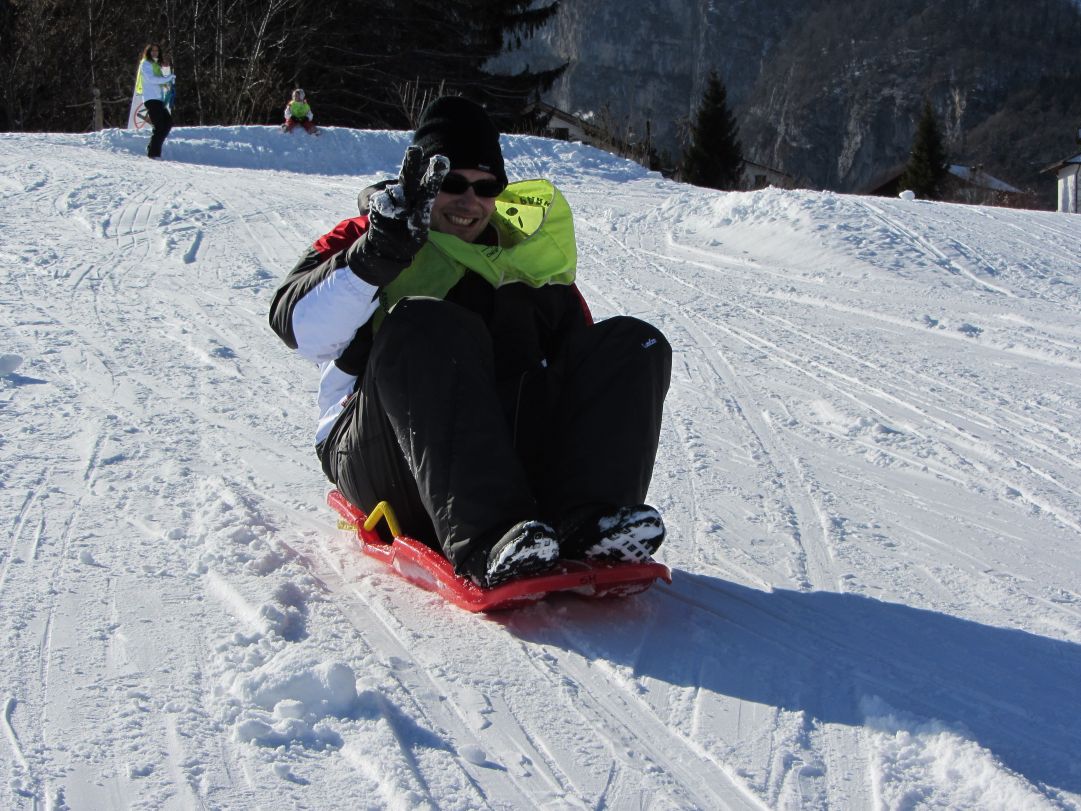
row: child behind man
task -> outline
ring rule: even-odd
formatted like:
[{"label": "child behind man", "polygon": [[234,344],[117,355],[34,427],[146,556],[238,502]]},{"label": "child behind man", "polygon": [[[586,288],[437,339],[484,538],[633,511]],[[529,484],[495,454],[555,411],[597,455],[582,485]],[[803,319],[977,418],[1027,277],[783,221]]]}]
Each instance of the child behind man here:
[{"label": "child behind man", "polygon": [[285,120],[281,127],[284,132],[289,133],[298,125],[310,134],[318,134],[313,121],[314,117],[310,107],[305,98],[305,94],[302,89],[298,88],[293,91],[292,96],[284,111]]}]

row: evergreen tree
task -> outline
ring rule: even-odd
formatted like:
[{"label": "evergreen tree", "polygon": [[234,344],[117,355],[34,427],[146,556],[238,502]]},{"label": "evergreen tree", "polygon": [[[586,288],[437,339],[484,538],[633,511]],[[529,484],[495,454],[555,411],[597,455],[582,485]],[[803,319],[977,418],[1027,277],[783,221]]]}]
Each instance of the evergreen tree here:
[{"label": "evergreen tree", "polygon": [[899,185],[902,190],[912,190],[920,199],[939,200],[943,190],[943,183],[948,174],[947,158],[940,130],[930,101],[925,100],[908,161],[899,179]]},{"label": "evergreen tree", "polygon": [[742,173],[742,149],[738,136],[738,124],[728,107],[726,88],[715,71],[711,71],[708,78],[706,90],[691,128],[691,143],[685,151],[682,164],[682,179],[696,185],[725,190],[739,189]]}]

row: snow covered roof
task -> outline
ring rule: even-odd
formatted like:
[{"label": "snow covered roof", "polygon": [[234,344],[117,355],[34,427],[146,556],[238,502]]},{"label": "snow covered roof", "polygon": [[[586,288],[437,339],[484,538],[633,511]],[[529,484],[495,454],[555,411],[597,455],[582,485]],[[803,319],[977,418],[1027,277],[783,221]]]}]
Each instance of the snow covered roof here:
[{"label": "snow covered roof", "polygon": [[[1021,190],[989,174],[978,165],[952,164],[949,168],[949,174],[968,186],[1011,194],[1023,194]],[[893,184],[904,171],[904,164],[900,163],[879,174],[857,191],[858,194],[881,194],[888,188],[891,196],[893,192]]]},{"label": "snow covered roof", "polygon": [[744,158],[743,160],[743,164],[746,169],[755,170],[764,170],[770,173],[787,178],[794,179],[792,175],[775,168],[755,161]]},{"label": "snow covered roof", "polygon": [[1041,173],[1056,172],[1069,165],[1074,164],[1081,164],[1081,153],[1069,158],[1051,164],[1041,170]]},{"label": "snow covered roof", "polygon": [[1009,193],[1022,193],[1021,190],[999,179],[992,176],[978,167],[956,164],[949,167],[950,174],[972,185],[987,189]]}]

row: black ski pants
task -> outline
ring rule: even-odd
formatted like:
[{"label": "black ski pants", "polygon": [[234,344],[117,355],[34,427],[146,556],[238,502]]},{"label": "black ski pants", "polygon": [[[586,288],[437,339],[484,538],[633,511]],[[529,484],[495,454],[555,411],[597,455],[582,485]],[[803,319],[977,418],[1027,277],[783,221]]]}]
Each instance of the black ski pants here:
[{"label": "black ski pants", "polygon": [[657,451],[664,400],[670,381],[671,349],[662,333],[634,317],[615,317],[576,331],[544,368],[529,371],[518,381],[495,380],[491,338],[483,320],[465,307],[437,299],[413,298],[400,301],[378,330],[362,382],[320,450],[325,472],[349,500],[368,512],[381,500],[390,501],[404,532],[441,550],[460,571],[469,554],[498,539],[507,528],[524,519],[542,519],[558,526],[563,514],[590,504],[633,505],[645,500]]},{"label": "black ski pants", "polygon": [[172,116],[163,101],[154,99],[145,101],[145,106],[153,127],[151,138],[147,148],[147,156],[153,158],[160,157],[163,144],[172,127]]}]

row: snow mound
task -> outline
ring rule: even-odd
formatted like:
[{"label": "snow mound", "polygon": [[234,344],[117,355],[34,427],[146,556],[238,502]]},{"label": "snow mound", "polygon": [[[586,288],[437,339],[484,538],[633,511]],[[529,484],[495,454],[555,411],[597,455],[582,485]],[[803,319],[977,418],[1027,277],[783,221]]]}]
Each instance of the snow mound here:
[{"label": "snow mound", "polygon": [[[276,126],[233,126],[229,127],[174,127],[167,140],[164,155],[168,162],[181,162],[232,169],[265,170],[329,176],[396,175],[406,147],[411,143],[411,132],[383,130],[363,130],[340,127],[323,127],[321,136],[313,137],[299,130],[286,134]],[[550,166],[560,166],[562,171],[577,176],[615,182],[658,175],[633,162],[579,143],[525,135],[503,135],[501,140],[509,177],[513,180],[548,175]],[[109,129],[83,136],[49,136],[70,142],[81,142],[114,152],[144,155],[146,146],[146,132]]]},{"label": "snow mound", "polygon": [[228,691],[242,705],[248,705],[236,717],[234,734],[237,740],[274,748],[294,744],[316,749],[342,746],[342,736],[327,723],[326,719],[348,719],[356,712],[358,703],[357,682],[353,669],[340,662],[318,661],[302,653],[302,661],[294,661],[291,655],[278,656],[266,665],[237,678]]}]

